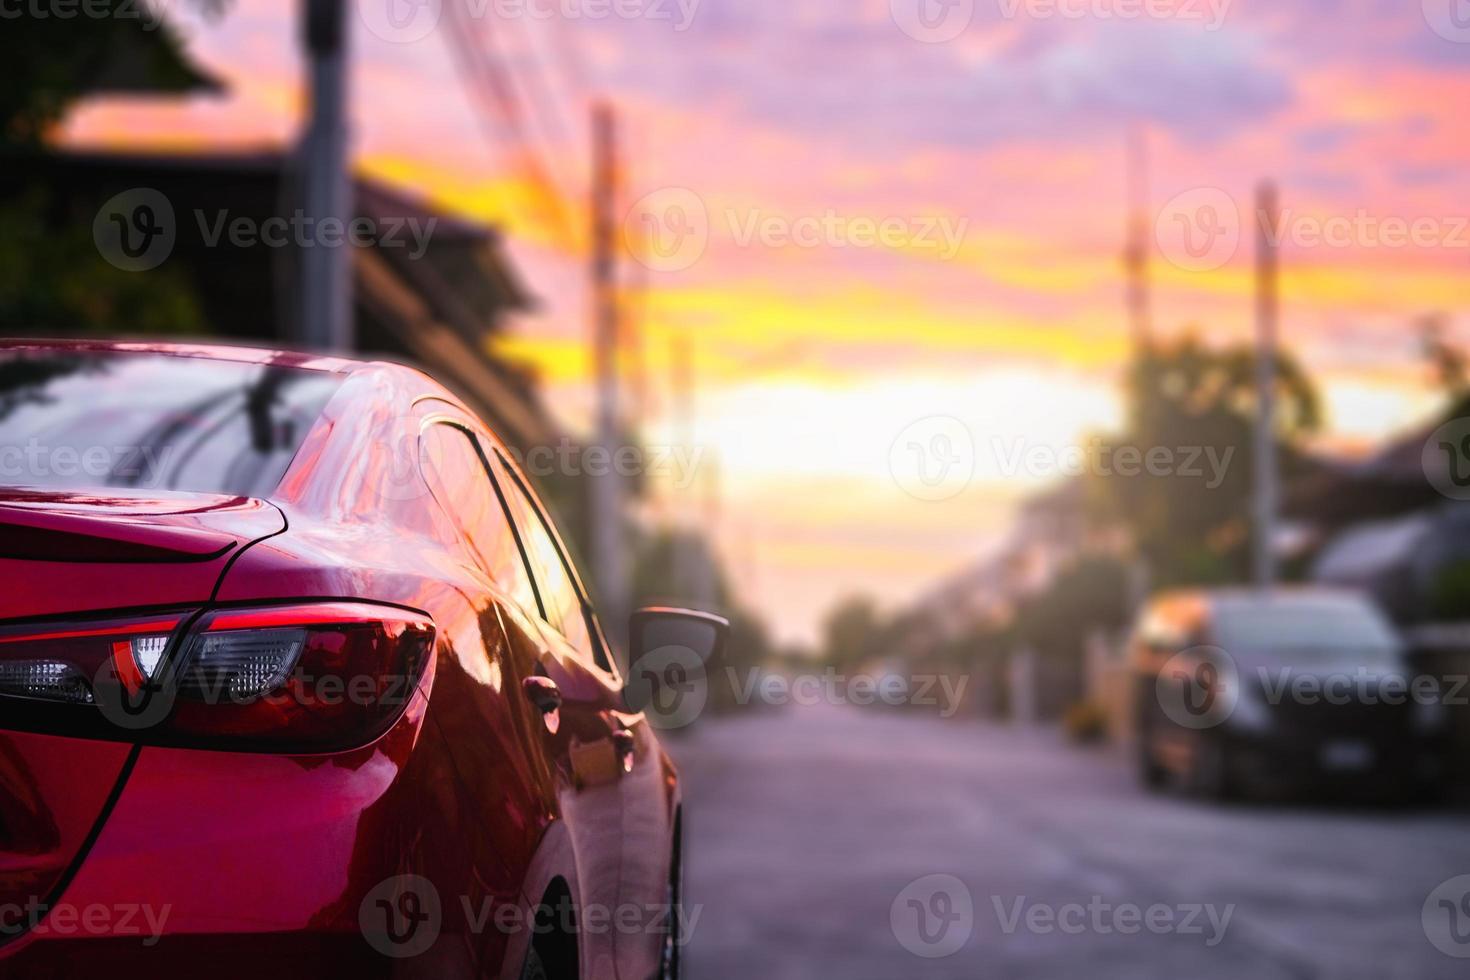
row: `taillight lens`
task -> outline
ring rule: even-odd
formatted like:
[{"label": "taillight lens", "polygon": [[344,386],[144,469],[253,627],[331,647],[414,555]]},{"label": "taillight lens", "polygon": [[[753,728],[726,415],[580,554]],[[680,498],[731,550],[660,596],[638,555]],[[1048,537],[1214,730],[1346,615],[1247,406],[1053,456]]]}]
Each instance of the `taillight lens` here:
[{"label": "taillight lens", "polygon": [[[0,698],[15,699],[5,711],[23,726],[90,728],[124,729],[141,741],[288,752],[333,751],[367,743],[387,729],[410,701],[431,655],[434,629],[425,617],[389,607],[344,601],[113,620],[86,625],[0,630]],[[94,718],[49,714],[47,703],[93,709]]]},{"label": "taillight lens", "polygon": [[168,728],[178,736],[245,742],[265,748],[289,747],[299,751],[343,748],[368,742],[387,728],[411,699],[432,650],[433,628],[422,616],[383,607],[346,603],[208,613],[189,633],[176,677],[177,698]]},{"label": "taillight lens", "polygon": [[126,618],[62,626],[23,626],[0,629],[0,695],[38,701],[50,701],[71,704],[95,704],[98,679],[116,679],[131,690],[141,690],[156,670],[171,637],[185,618],[183,613],[160,617]]}]

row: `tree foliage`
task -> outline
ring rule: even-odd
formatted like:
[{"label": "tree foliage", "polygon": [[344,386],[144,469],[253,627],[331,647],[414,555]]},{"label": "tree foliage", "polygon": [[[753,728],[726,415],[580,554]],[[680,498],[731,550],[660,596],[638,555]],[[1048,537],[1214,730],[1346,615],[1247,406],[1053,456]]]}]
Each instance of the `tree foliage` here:
[{"label": "tree foliage", "polygon": [[[1197,478],[1182,473],[1121,475],[1115,471],[1093,476],[1089,497],[1102,520],[1125,525],[1148,563],[1156,585],[1197,584],[1236,580],[1244,575],[1249,551],[1252,490],[1255,473],[1253,434],[1258,411],[1255,349],[1245,344],[1211,348],[1190,334],[1178,342],[1144,349],[1129,368],[1126,385],[1129,408],[1127,431],[1114,440],[1115,446],[1132,446],[1144,453],[1157,446],[1169,449],[1178,463],[1192,455],[1205,472]],[[1321,421],[1317,392],[1305,372],[1293,358],[1283,353],[1276,358],[1276,443],[1283,480],[1291,479],[1311,464],[1300,448],[1303,438],[1318,429]],[[1211,473],[1209,460],[1219,461],[1219,473]]]}]

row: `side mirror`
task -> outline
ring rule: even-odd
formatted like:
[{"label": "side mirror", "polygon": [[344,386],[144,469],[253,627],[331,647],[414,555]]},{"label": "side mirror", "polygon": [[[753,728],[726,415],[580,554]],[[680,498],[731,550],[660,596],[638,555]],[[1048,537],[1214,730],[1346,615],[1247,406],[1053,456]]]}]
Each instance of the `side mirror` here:
[{"label": "side mirror", "polygon": [[692,657],[700,665],[707,665],[722,652],[729,637],[730,625],[728,620],[715,614],[685,609],[662,607],[650,607],[636,611],[630,618],[629,647],[631,662],[635,664],[648,655],[667,648],[679,649],[684,657]]},{"label": "side mirror", "polygon": [[631,616],[629,638],[630,670],[623,694],[625,704],[633,712],[648,712],[652,724],[665,729],[680,728],[692,722],[704,708],[708,692],[705,669],[724,649],[730,631],[729,620],[709,613],[676,608],[655,607],[638,610]]}]

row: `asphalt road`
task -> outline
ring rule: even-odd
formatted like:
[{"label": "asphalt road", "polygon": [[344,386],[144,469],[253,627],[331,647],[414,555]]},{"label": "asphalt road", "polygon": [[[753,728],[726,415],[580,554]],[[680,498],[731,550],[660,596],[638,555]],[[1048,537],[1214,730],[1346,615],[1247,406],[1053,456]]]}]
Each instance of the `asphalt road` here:
[{"label": "asphalt road", "polygon": [[[1121,754],[1066,746],[1054,732],[1024,732],[972,722],[942,721],[872,709],[821,707],[711,720],[670,742],[685,776],[690,845],[686,902],[695,918],[686,963],[690,980],[817,978],[1154,978],[1463,978],[1470,974],[1470,959],[1447,957],[1430,940],[1425,917],[1442,945],[1470,957],[1470,934],[1456,944],[1449,919],[1468,881],[1430,896],[1445,880],[1470,873],[1470,816],[1461,812],[1242,804],[1223,807],[1139,791]],[[1470,917],[1453,922],[1470,933]]]}]

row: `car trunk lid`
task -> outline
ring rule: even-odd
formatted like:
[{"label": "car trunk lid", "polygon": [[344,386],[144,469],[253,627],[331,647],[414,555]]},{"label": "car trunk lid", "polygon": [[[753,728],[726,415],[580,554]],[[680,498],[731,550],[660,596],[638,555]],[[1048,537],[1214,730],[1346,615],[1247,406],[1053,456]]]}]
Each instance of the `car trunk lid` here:
[{"label": "car trunk lid", "polygon": [[[162,492],[146,494],[0,489],[0,632],[6,639],[35,630],[44,634],[74,627],[78,636],[117,611],[153,609],[187,610],[208,602],[229,562],[250,543],[284,530],[286,521],[275,507],[260,499],[197,493]],[[57,896],[123,780],[133,746],[126,741],[73,737],[71,731],[0,731],[0,908],[21,911],[0,922],[0,945],[24,934]],[[8,698],[15,711],[0,717],[0,729],[17,726],[24,711],[45,710],[52,706]],[[26,657],[24,641],[0,643],[0,662]]]}]

